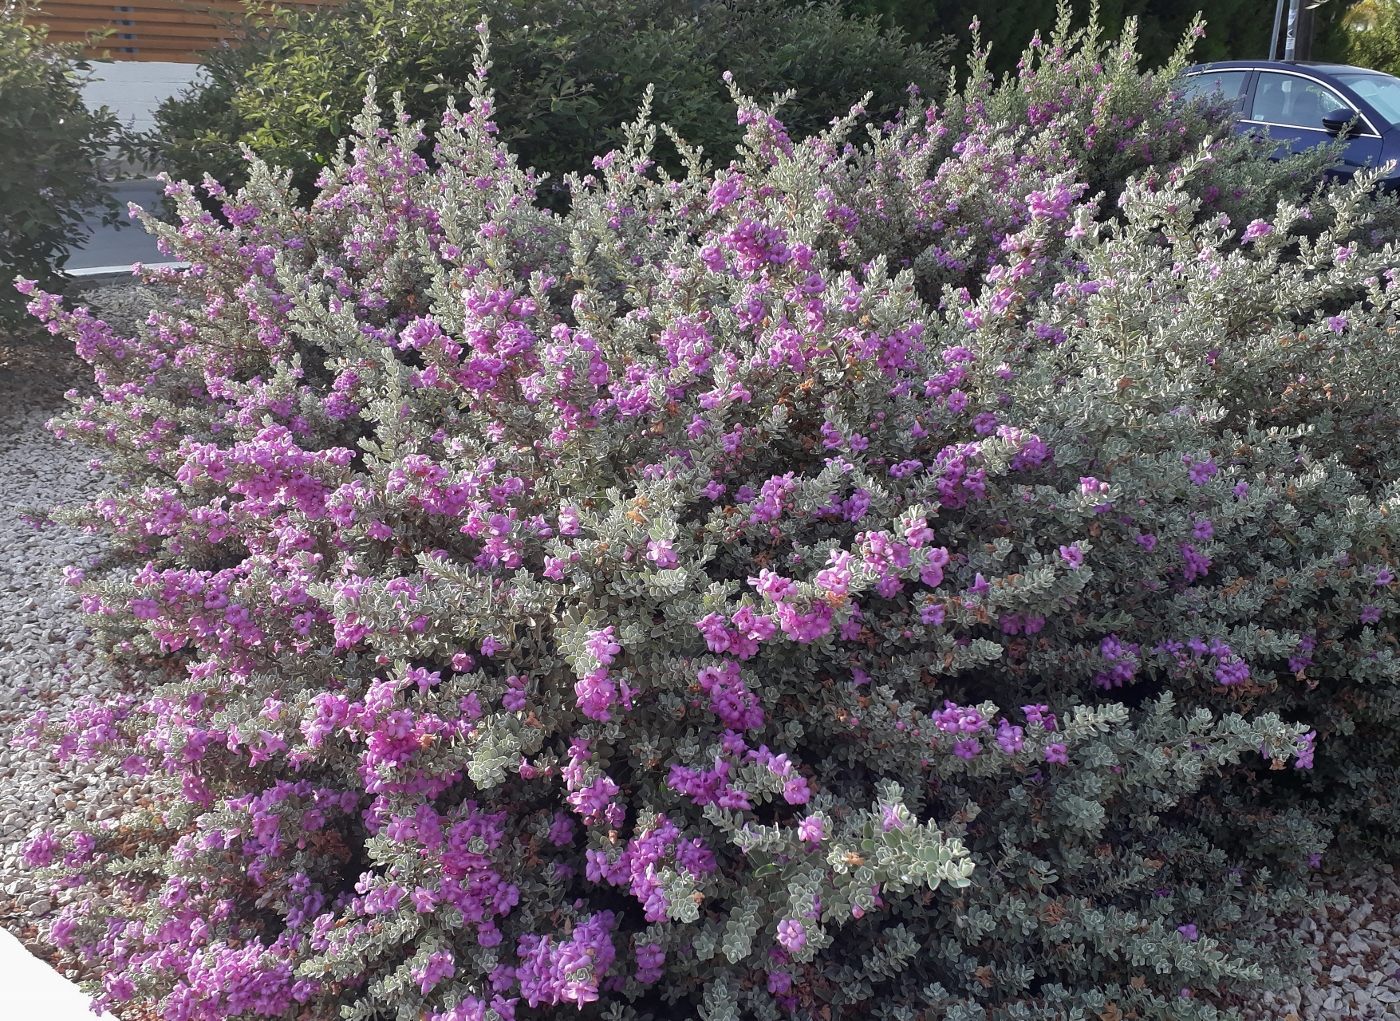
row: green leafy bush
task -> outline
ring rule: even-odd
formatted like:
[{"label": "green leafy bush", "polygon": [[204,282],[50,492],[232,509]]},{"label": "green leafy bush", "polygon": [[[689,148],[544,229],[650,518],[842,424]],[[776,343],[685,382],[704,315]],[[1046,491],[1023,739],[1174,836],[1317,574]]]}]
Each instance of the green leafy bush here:
[{"label": "green leafy bush", "polygon": [[1352,4],[1343,23],[1345,31],[1346,49],[1345,59],[1352,64],[1393,74],[1400,70],[1400,11],[1392,2],[1372,2]]},{"label": "green leafy bush", "polygon": [[1355,437],[1395,422],[1396,206],[1364,190],[1313,191],[1320,156],[1271,165],[1216,109],[1173,102],[1184,50],[1158,75],[1133,71],[1132,46],[1069,33],[1065,21],[1014,80],[994,86],[977,57],[966,89],[855,142],[856,116],[797,144],[771,109],[735,94],[746,136],[734,164],[673,179],[655,171],[644,119],[555,212],[500,140],[484,78],[444,117],[430,166],[403,111],[389,130],[371,101],[308,208],[261,162],[216,220],[186,184],[169,186],[184,222],[150,226],[189,270],[155,272],[172,290],[132,338],[28,285],[34,313],[73,340],[101,386],[56,423],[57,433],[96,445],[121,488],[54,518],[103,531],[110,555],[70,578],[114,657],[158,657],[181,672],[143,697],[34,721],[31,741],[152,776],[160,796],[106,828],[41,834],[27,858],[81,892],[51,927],[55,943],[103,968],[103,1002],[149,1001],[170,1021],[327,1017],[497,1021],[581,1007],[587,1017],[1039,1021],[1087,1015],[1211,1021],[1297,960],[1297,934],[1271,922],[1295,907],[1363,776],[1373,781],[1369,819],[1384,822],[1400,786],[1396,757],[1396,453]]},{"label": "green leafy bush", "polygon": [[[0,274],[7,282],[17,274],[42,279],[49,287],[57,284],[70,247],[82,238],[80,227],[84,213],[105,200],[108,222],[116,220],[117,208],[104,191],[104,163],[109,151],[122,137],[117,120],[107,109],[88,110],[79,91],[86,65],[76,61],[76,48],[49,44],[43,27],[24,23],[25,7],[8,3],[0,8],[0,138],[5,140],[0,149]],[[0,302],[0,327],[12,330],[27,322],[23,307],[7,284]]]},{"label": "green leafy bush", "polygon": [[[1263,58],[1268,52],[1274,6],[1255,0],[1159,0],[1097,0],[1092,5],[1103,33],[1114,38],[1131,22],[1140,37],[1139,52],[1148,67],[1166,60],[1184,31],[1200,14],[1205,20],[1206,34],[1192,52],[1197,62]],[[889,24],[900,26],[914,40],[934,39],[949,31],[956,31],[960,50],[971,45],[970,23],[979,20],[984,39],[991,45],[990,64],[998,73],[1013,72],[1029,29],[1053,22],[1057,5],[1055,0],[842,0],[843,9],[858,15],[877,14]],[[1328,0],[1318,5],[1308,2],[1314,26],[1312,55],[1317,60],[1339,59],[1346,44],[1340,23],[1350,0]],[[1391,0],[1366,0],[1362,6],[1387,6]],[[1087,21],[1090,4],[1079,5],[1080,21]]]},{"label": "green leafy bush", "polygon": [[[247,180],[238,145],[248,142],[264,159],[292,170],[298,187],[309,188],[355,117],[371,74],[383,89],[402,92],[410,116],[435,118],[447,91],[461,90],[470,77],[479,21],[489,17],[493,35],[492,74],[502,136],[525,164],[554,174],[587,170],[592,159],[621,142],[620,125],[633,117],[648,84],[656,85],[655,114],[720,162],[730,159],[740,135],[722,74],[728,70],[744,88],[756,93],[796,90],[788,115],[792,132],[803,135],[828,125],[831,115],[871,92],[870,114],[880,119],[902,106],[910,83],[927,88],[941,83],[947,47],[912,45],[874,19],[849,18],[832,2],[794,5],[776,0],[727,0],[694,4],[689,0],[608,0],[580,5],[569,0],[354,0],[334,7],[285,18],[251,48],[217,54],[209,84],[163,104],[148,143],[153,160],[195,181],[208,172],[227,186]],[[657,153],[676,170],[678,161]]]},{"label": "green leafy bush", "polygon": [[238,45],[221,47],[205,52],[201,66],[202,79],[182,94],[162,101],[155,115],[156,127],[138,140],[145,163],[193,179],[202,179],[205,172],[222,181],[244,180],[245,167],[241,141],[248,127],[235,105],[235,97],[248,69],[266,57],[276,26],[298,16],[295,10],[282,12],[279,19],[259,15],[257,9],[249,8],[239,25],[243,36]]}]

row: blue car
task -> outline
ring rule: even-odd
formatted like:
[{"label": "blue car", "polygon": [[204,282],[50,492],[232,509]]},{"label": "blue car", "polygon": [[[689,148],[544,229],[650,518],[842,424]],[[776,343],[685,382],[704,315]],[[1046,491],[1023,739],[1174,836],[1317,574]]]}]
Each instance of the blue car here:
[{"label": "blue car", "polygon": [[1348,65],[1290,61],[1259,60],[1255,61],[1225,61],[1194,66],[1185,72],[1182,82],[1183,94],[1190,99],[1215,96],[1233,104],[1238,114],[1237,129],[1243,132],[1262,131],[1279,143],[1279,158],[1329,141],[1345,132],[1346,141],[1342,164],[1329,173],[1335,178],[1347,179],[1358,169],[1397,160],[1397,166],[1380,184],[1386,188],[1400,188],[1400,77]]}]

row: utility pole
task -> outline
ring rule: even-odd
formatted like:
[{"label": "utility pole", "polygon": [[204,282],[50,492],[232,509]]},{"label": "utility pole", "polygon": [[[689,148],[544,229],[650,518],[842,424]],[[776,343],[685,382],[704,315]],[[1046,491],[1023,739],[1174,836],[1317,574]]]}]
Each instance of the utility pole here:
[{"label": "utility pole", "polygon": [[[1282,59],[1304,61],[1312,59],[1312,49],[1315,32],[1315,9],[1326,4],[1330,0],[1313,0],[1305,4],[1300,0],[1277,0],[1269,49],[1268,59],[1278,59],[1280,47],[1282,43]],[[1279,33],[1281,26],[1284,30],[1282,40]],[[1285,8],[1287,13],[1285,26]]]},{"label": "utility pole", "polygon": [[1302,61],[1312,60],[1313,55],[1313,45],[1315,30],[1315,9],[1318,3],[1309,3],[1302,7],[1299,12],[1297,23],[1295,59]]},{"label": "utility pole", "polygon": [[1289,0],[1289,6],[1283,59],[1289,61],[1296,59],[1296,48],[1299,25],[1299,16],[1301,4],[1301,0]]}]

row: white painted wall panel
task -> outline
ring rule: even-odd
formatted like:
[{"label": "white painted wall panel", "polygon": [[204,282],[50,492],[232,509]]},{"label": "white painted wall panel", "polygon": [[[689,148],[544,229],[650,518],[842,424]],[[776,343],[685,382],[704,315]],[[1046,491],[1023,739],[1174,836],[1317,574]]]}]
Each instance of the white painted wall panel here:
[{"label": "white painted wall panel", "polygon": [[92,80],[83,89],[84,99],[90,107],[105,105],[112,109],[124,124],[137,130],[148,130],[154,126],[153,113],[163,99],[183,92],[202,71],[198,64],[145,61],[122,61],[118,62],[92,62]]}]

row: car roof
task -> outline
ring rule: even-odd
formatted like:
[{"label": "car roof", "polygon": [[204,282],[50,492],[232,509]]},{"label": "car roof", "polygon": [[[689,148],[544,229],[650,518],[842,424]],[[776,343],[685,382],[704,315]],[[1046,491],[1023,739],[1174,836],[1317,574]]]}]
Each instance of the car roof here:
[{"label": "car roof", "polygon": [[1387,72],[1356,66],[1330,62],[1298,61],[1260,59],[1258,60],[1237,60],[1217,61],[1193,65],[1187,69],[1187,73],[1211,70],[1269,68],[1306,70],[1326,75],[1345,74],[1383,74]]}]

